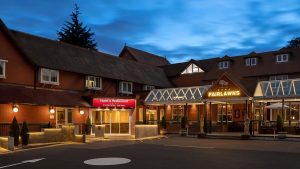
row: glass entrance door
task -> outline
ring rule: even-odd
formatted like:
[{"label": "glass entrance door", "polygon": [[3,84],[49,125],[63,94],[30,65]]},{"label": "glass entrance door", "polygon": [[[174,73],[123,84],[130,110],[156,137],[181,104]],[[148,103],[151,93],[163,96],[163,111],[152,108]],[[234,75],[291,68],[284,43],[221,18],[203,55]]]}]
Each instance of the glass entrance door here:
[{"label": "glass entrance door", "polygon": [[105,133],[108,134],[129,134],[129,119],[130,111],[128,110],[110,110],[106,111],[102,111],[102,124],[105,124]]}]

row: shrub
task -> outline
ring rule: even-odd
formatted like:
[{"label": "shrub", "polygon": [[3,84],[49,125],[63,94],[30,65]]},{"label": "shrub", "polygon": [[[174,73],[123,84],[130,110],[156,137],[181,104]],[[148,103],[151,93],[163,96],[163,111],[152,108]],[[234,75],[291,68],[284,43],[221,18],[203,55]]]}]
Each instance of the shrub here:
[{"label": "shrub", "polygon": [[28,126],[26,121],[24,121],[22,127],[20,135],[21,135],[22,145],[28,145],[29,140],[29,136],[28,132],[29,132]]},{"label": "shrub", "polygon": [[181,129],[185,129],[186,128],[186,124],[187,120],[186,116],[183,116],[181,119]]},{"label": "shrub", "polygon": [[91,134],[91,128],[92,126],[91,121],[89,117],[87,117],[85,127],[85,133],[87,134]]},{"label": "shrub", "polygon": [[167,128],[167,124],[165,116],[163,116],[161,121],[161,125],[163,129],[166,129]]},{"label": "shrub", "polygon": [[10,126],[9,135],[14,138],[14,146],[18,146],[19,144],[19,131],[20,133],[19,128],[18,122],[16,118],[17,117],[14,117]]},{"label": "shrub", "polygon": [[277,118],[277,131],[279,132],[283,131],[283,122],[282,117],[278,115]]},{"label": "shrub", "polygon": [[205,134],[208,132],[207,118],[208,117],[204,116],[204,123],[203,130]]}]

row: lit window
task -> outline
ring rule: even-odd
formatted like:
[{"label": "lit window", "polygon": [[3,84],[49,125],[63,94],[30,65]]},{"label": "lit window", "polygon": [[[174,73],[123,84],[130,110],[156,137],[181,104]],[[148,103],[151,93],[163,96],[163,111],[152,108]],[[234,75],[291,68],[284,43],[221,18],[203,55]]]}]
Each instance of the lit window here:
[{"label": "lit window", "polygon": [[276,88],[280,86],[279,85],[280,81],[284,81],[282,82],[282,86],[285,88],[288,87],[288,84],[286,80],[288,80],[288,75],[277,75],[275,76],[270,76],[270,81],[272,81],[271,84],[272,88]]},{"label": "lit window", "polygon": [[6,74],[6,68],[5,68],[7,60],[1,60],[0,58],[0,78],[5,78]]},{"label": "lit window", "polygon": [[196,65],[195,64],[191,64],[181,73],[184,74],[190,74],[194,73],[205,72],[203,70]]},{"label": "lit window", "polygon": [[172,108],[172,120],[176,121],[180,121],[181,119],[184,115],[184,106],[182,105],[173,105]]},{"label": "lit window", "polygon": [[225,69],[229,68],[229,61],[222,61],[224,62],[219,62],[219,69]]},{"label": "lit window", "polygon": [[150,91],[156,88],[155,87],[155,86],[148,85],[144,85],[143,88],[144,91]]},{"label": "lit window", "polygon": [[89,76],[87,76],[86,79],[86,88],[91,89],[97,90],[101,90],[102,88],[102,81],[101,77]]},{"label": "lit window", "polygon": [[257,58],[247,58],[246,61],[246,66],[255,66],[257,63]]},{"label": "lit window", "polygon": [[50,84],[58,85],[59,83],[59,71],[55,70],[48,69],[44,68],[41,68],[40,71],[40,81],[41,83]]},{"label": "lit window", "polygon": [[276,62],[279,63],[287,62],[289,58],[289,55],[287,54],[278,54],[280,55],[276,55]]},{"label": "lit window", "polygon": [[120,82],[119,87],[119,92],[121,93],[128,94],[132,94],[132,82]]},{"label": "lit window", "polygon": [[232,114],[232,105],[227,105],[227,109],[226,106],[226,105],[219,104],[218,107],[218,122],[232,122],[233,117]]}]

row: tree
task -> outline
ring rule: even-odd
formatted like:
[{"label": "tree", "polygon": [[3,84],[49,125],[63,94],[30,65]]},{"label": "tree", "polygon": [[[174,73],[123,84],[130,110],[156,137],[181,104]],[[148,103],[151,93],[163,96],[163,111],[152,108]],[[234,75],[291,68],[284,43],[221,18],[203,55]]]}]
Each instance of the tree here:
[{"label": "tree", "polygon": [[57,32],[58,38],[58,40],[71,44],[85,48],[88,48],[92,50],[97,50],[96,47],[97,44],[94,39],[94,34],[91,30],[91,29],[86,26],[84,26],[82,22],[79,21],[79,15],[81,14],[79,11],[79,7],[76,3],[75,6],[75,8],[71,15],[71,20],[73,21],[67,21],[61,29],[61,30]]},{"label": "tree", "polygon": [[28,132],[29,132],[28,126],[26,121],[24,121],[22,127],[20,135],[21,134],[22,145],[28,145],[29,140],[29,136]]},{"label": "tree", "polygon": [[17,121],[16,117],[14,117],[10,126],[9,135],[14,138],[14,146],[18,146],[19,144],[19,134],[20,134],[18,121]]},{"label": "tree", "polygon": [[282,132],[284,128],[283,125],[283,121],[282,117],[278,115],[277,118],[277,130],[278,132]]},{"label": "tree", "polygon": [[89,117],[87,117],[85,127],[85,134],[89,134],[87,135],[91,134],[91,128],[92,126],[91,121]]},{"label": "tree", "polygon": [[285,47],[288,48],[296,48],[300,47],[300,37],[296,38],[295,38],[289,41],[287,46]]}]

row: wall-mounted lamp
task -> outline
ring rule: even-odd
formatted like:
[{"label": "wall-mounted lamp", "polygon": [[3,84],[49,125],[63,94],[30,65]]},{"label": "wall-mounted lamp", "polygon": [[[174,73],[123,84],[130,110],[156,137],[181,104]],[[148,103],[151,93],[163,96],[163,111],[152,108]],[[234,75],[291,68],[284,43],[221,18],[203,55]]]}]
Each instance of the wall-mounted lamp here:
[{"label": "wall-mounted lamp", "polygon": [[49,111],[52,115],[53,113],[54,115],[55,111],[54,107],[49,107]]},{"label": "wall-mounted lamp", "polygon": [[107,106],[105,110],[108,111],[109,111],[109,108]]},{"label": "wall-mounted lamp", "polygon": [[293,121],[295,118],[295,116],[292,116]]},{"label": "wall-mounted lamp", "polygon": [[125,111],[124,107],[122,107],[121,111]]},{"label": "wall-mounted lamp", "polygon": [[80,115],[83,115],[84,114],[84,110],[80,108],[79,111]]},{"label": "wall-mounted lamp", "polygon": [[13,104],[12,110],[14,113],[18,112],[19,109],[17,104]]}]

